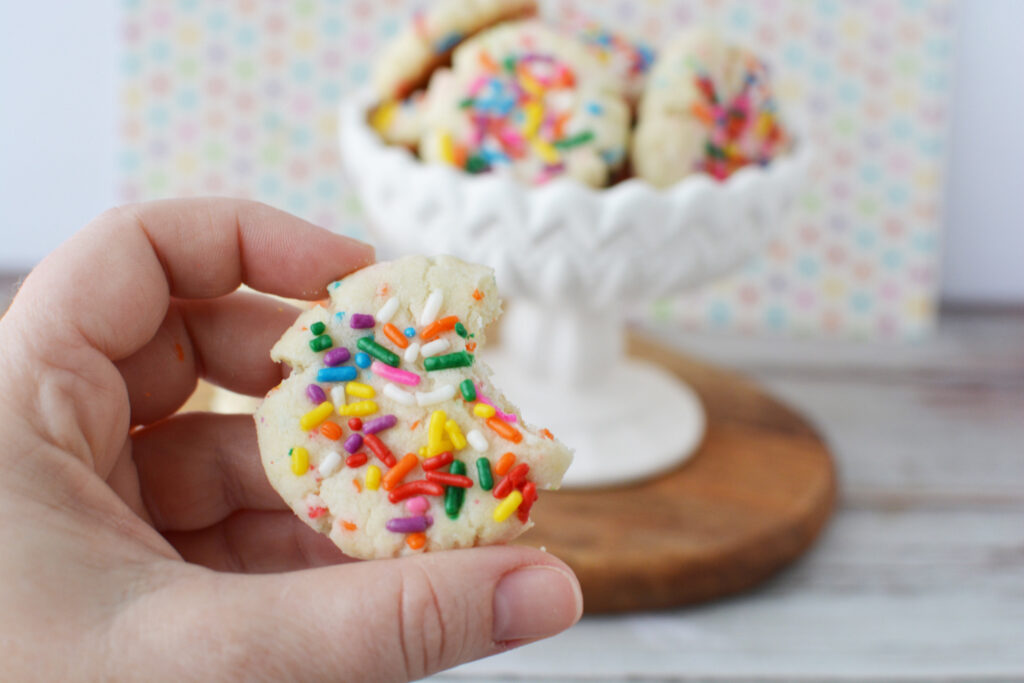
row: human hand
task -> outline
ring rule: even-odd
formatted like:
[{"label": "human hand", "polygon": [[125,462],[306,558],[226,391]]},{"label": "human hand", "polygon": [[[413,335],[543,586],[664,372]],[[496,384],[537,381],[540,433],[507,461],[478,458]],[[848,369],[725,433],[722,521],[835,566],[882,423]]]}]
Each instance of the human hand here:
[{"label": "human hand", "polygon": [[211,199],[162,201],[108,211],[43,261],[26,280],[0,324],[0,548],[0,653],[6,678],[304,679],[395,680],[415,678],[564,630],[578,620],[582,605],[578,584],[568,567],[544,552],[522,547],[494,547],[426,554],[395,560],[348,563],[331,542],[299,521],[267,483],[258,455],[251,417],[175,413],[202,377],[235,391],[261,396],[281,380],[281,369],[269,360],[269,348],[293,320],[296,312],[267,297],[233,292],[242,281],[255,289],[294,298],[321,299],[326,283],[373,261],[373,249],[257,203]]}]

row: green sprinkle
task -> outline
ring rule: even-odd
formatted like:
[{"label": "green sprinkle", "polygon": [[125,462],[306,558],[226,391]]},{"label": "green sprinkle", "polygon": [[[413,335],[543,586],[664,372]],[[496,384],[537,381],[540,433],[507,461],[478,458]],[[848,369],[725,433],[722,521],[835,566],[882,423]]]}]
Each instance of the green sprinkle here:
[{"label": "green sprinkle", "polygon": [[459,336],[463,338],[467,338],[468,334],[467,330],[461,321],[455,324],[454,329]]},{"label": "green sprinkle", "polygon": [[323,351],[332,347],[333,342],[330,336],[322,333],[321,335],[317,336],[310,340],[309,344],[311,349],[315,352]]},{"label": "green sprinkle", "polygon": [[[464,502],[465,488],[454,486],[448,486],[445,495],[445,510],[448,517],[453,520],[457,518]],[[462,461],[456,460],[451,463],[449,470],[450,474],[465,475],[466,471],[465,465]]]},{"label": "green sprinkle", "polygon": [[475,99],[468,97],[463,99],[459,102],[458,106],[463,109],[471,107],[475,104]]},{"label": "green sprinkle", "polygon": [[475,154],[468,157],[466,161],[465,168],[466,171],[473,174],[480,173],[487,171],[489,167],[487,161],[480,155]]},{"label": "green sprinkle", "polygon": [[554,147],[561,149],[566,149],[578,146],[586,143],[590,141],[594,138],[594,132],[587,130],[570,137],[559,140],[552,143]]},{"label": "green sprinkle", "polygon": [[399,356],[377,343],[372,336],[361,337],[357,342],[357,347],[361,350],[380,361],[393,367],[398,367],[400,360]]},{"label": "green sprinkle", "polygon": [[467,378],[460,383],[460,390],[465,401],[468,402],[476,401],[476,391],[472,380]]},{"label": "green sprinkle", "polygon": [[432,371],[471,366],[474,359],[473,355],[464,351],[431,357],[424,359],[424,366],[427,371]]},{"label": "green sprinkle", "polygon": [[514,73],[515,71],[517,61],[516,57],[510,55],[503,60],[503,65],[506,70],[511,73]]},{"label": "green sprinkle", "polygon": [[317,321],[311,325],[309,329],[312,334],[316,336],[321,335],[325,332],[326,326],[323,322]]},{"label": "green sprinkle", "polygon": [[709,141],[705,146],[705,150],[708,157],[712,158],[721,159],[725,159],[726,155],[724,149],[715,145]]},{"label": "green sprinkle", "polygon": [[477,459],[476,463],[479,485],[483,490],[488,491],[492,489],[493,485],[493,478],[489,459],[485,457],[481,457]]}]

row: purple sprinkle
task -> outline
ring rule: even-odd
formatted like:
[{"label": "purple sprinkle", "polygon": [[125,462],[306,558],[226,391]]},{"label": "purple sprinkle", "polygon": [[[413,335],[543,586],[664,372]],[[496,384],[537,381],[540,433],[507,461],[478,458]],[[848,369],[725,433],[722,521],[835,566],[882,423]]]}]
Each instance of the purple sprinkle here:
[{"label": "purple sprinkle", "polygon": [[394,427],[397,423],[397,417],[393,413],[375,418],[364,423],[363,432],[367,434],[372,434]]},{"label": "purple sprinkle", "polygon": [[324,364],[331,367],[336,366],[348,361],[350,359],[351,355],[348,349],[344,347],[337,347],[328,351],[323,357]]},{"label": "purple sprinkle", "polygon": [[306,389],[306,395],[313,403],[318,405],[327,400],[324,390],[316,384],[309,384]]},{"label": "purple sprinkle", "polygon": [[424,531],[433,524],[433,518],[429,515],[419,515],[415,516],[400,518],[394,518],[386,522],[386,528],[390,531],[400,533],[415,533]]},{"label": "purple sprinkle", "polygon": [[362,447],[363,443],[363,438],[361,434],[357,433],[353,433],[344,441],[344,448],[349,454],[354,453]]},{"label": "purple sprinkle", "polygon": [[375,323],[373,315],[356,313],[351,315],[350,320],[350,327],[356,329],[365,329],[374,327]]}]

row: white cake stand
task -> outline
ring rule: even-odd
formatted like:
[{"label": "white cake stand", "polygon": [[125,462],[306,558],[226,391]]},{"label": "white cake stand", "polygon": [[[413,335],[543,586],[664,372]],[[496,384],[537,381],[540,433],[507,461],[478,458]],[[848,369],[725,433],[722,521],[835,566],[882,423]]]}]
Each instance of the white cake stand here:
[{"label": "white cake stand", "polygon": [[342,104],[340,122],[342,161],[379,236],[398,252],[447,253],[495,268],[500,292],[513,300],[502,320],[500,348],[483,353],[495,373],[495,382],[532,423],[547,427],[575,451],[576,458],[565,479],[565,486],[590,487],[618,485],[647,478],[681,464],[693,454],[703,436],[706,418],[699,400],[690,387],[656,366],[625,357],[625,317],[642,309],[650,300],[710,281],[736,268],[766,244],[802,186],[810,160],[804,148],[763,168],[745,168],[721,184],[701,174],[662,191],[635,179],[598,191],[564,178],[535,189],[494,173],[472,176],[443,165],[423,164],[403,148],[384,145],[365,121],[374,98],[367,94]]}]

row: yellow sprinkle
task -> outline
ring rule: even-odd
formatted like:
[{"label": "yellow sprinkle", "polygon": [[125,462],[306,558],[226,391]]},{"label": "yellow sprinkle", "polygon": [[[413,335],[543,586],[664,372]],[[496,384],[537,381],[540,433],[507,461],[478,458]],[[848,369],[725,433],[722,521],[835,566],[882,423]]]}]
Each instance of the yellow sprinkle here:
[{"label": "yellow sprinkle", "polygon": [[756,126],[758,135],[761,137],[766,137],[771,129],[773,122],[773,116],[767,112],[763,112],[758,116]]},{"label": "yellow sprinkle", "polygon": [[375,391],[373,387],[363,383],[354,381],[350,381],[345,384],[345,389],[348,394],[362,398],[373,398],[375,395]]},{"label": "yellow sprinkle", "polygon": [[307,431],[316,428],[330,416],[334,409],[333,405],[328,401],[324,401],[315,408],[303,415],[300,419],[300,427]]},{"label": "yellow sprinkle", "polygon": [[381,470],[375,465],[370,465],[367,469],[365,476],[365,485],[368,490],[378,490],[381,482]]},{"label": "yellow sprinkle", "polygon": [[531,142],[532,147],[545,163],[553,165],[559,163],[559,158],[557,150],[549,143],[539,138],[534,138]]},{"label": "yellow sprinkle", "polygon": [[420,457],[425,459],[427,456],[427,446],[424,446],[420,447],[419,452]]},{"label": "yellow sprinkle", "polygon": [[495,415],[496,411],[493,406],[480,402],[475,404],[473,411],[476,416],[486,419],[493,417]]},{"label": "yellow sprinkle", "polygon": [[537,98],[541,98],[544,94],[544,90],[540,83],[525,71],[519,71],[518,75],[520,84],[528,93]]},{"label": "yellow sprinkle", "polygon": [[428,457],[432,457],[444,451],[443,445],[445,434],[445,424],[447,419],[446,412],[439,410],[435,410],[431,415],[428,427],[428,440],[427,449]]},{"label": "yellow sprinkle", "polygon": [[379,106],[372,114],[370,122],[372,127],[377,131],[382,133],[389,129],[394,119],[397,109],[397,104],[393,101],[386,101]]},{"label": "yellow sprinkle", "polygon": [[538,101],[530,101],[524,105],[525,125],[524,123],[523,133],[525,137],[530,138],[534,137],[538,130],[543,117],[543,107]]},{"label": "yellow sprinkle", "polygon": [[460,450],[466,447],[467,442],[461,430],[456,422],[452,419],[448,419],[445,424],[445,430],[455,450]]},{"label": "yellow sprinkle", "polygon": [[447,164],[455,165],[454,148],[453,141],[451,135],[447,132],[442,132],[439,140],[441,157]]},{"label": "yellow sprinkle", "polygon": [[306,448],[300,447],[294,447],[291,453],[291,471],[297,476],[302,476],[309,470],[309,454]]},{"label": "yellow sprinkle", "polygon": [[493,517],[494,521],[499,522],[505,521],[512,513],[516,511],[523,501],[523,497],[521,491],[514,490],[498,504],[494,510]]},{"label": "yellow sprinkle", "polygon": [[348,416],[363,416],[375,413],[378,409],[376,402],[372,400],[364,400],[341,406],[339,406],[337,411],[339,415]]}]

